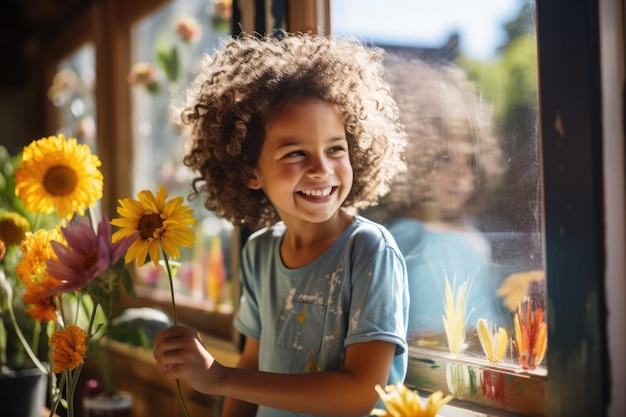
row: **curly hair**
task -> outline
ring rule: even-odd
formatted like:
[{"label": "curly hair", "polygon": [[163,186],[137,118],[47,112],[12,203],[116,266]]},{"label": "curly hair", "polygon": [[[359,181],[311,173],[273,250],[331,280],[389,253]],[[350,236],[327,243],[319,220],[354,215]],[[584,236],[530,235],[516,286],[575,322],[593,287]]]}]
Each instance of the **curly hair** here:
[{"label": "curly hair", "polygon": [[389,193],[379,201],[378,206],[371,209],[365,215],[382,223],[392,218],[410,216],[419,217],[419,213],[432,209],[431,191],[428,175],[434,168],[434,162],[437,155],[451,143],[466,143],[471,145],[475,156],[476,189],[473,197],[458,215],[468,215],[476,212],[481,206],[484,196],[498,188],[506,170],[499,138],[493,132],[492,107],[482,100],[475,87],[462,69],[450,63],[433,63],[399,54],[389,53],[385,60],[385,66],[391,88],[400,110],[400,120],[405,126],[409,141],[405,154],[408,169],[394,178]]},{"label": "curly hair", "polygon": [[398,108],[383,75],[383,49],[365,46],[355,39],[297,33],[291,33],[281,37],[244,34],[227,40],[212,54],[203,56],[199,73],[186,92],[187,102],[178,112],[178,123],[188,134],[190,147],[182,161],[197,174],[192,181],[192,196],[207,195],[204,203],[207,209],[235,224],[246,223],[253,226],[268,225],[278,221],[278,215],[262,191],[248,188],[247,183],[257,165],[265,137],[265,125],[274,112],[284,104],[298,100],[317,99],[337,105],[342,110],[354,178],[351,191],[342,206],[348,208],[367,207],[388,191],[391,179],[405,167],[402,155],[407,141],[403,127],[399,122]]}]

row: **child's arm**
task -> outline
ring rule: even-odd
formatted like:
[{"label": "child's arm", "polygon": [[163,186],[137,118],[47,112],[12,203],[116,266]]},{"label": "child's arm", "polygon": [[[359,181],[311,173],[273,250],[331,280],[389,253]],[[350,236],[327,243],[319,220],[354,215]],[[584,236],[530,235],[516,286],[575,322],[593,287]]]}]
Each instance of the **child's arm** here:
[{"label": "child's arm", "polygon": [[[222,365],[215,361],[202,345],[194,331],[180,327],[174,327],[161,333],[155,341],[155,356],[159,367],[168,377],[186,380],[198,391],[208,394],[220,395],[256,404],[260,404],[275,408],[308,414],[357,416],[368,415],[378,400],[378,395],[374,388],[376,384],[386,385],[395,350],[395,345],[389,342],[377,341],[357,343],[347,347],[343,370],[304,374],[281,374],[262,372],[255,369],[229,368]],[[258,351],[258,344],[255,340],[249,351]]]},{"label": "child's arm", "polygon": [[[245,417],[247,416],[254,417],[258,407],[257,405],[229,397],[226,397],[224,403],[221,415],[221,417]],[[258,340],[247,337],[245,340],[244,348],[237,366],[238,368],[251,369],[258,369],[259,344]]]}]

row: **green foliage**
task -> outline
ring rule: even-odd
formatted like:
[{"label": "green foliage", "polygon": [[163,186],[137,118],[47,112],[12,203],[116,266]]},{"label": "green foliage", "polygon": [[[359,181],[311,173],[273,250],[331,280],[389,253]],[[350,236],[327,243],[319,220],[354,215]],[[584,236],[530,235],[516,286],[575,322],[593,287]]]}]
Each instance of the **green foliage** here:
[{"label": "green foliage", "polygon": [[28,213],[20,199],[16,197],[15,192],[15,181],[14,183],[15,170],[19,163],[21,155],[11,156],[8,151],[4,146],[0,146],[0,209],[4,209],[17,212],[30,220],[31,215]]},{"label": "green foliage", "polygon": [[494,120],[498,126],[502,127],[505,131],[515,123],[510,119],[511,115],[516,114],[514,110],[523,107],[536,110],[538,85],[536,39],[534,35],[522,35],[511,41],[508,46],[503,52],[502,59],[496,62],[489,62],[477,61],[464,57],[459,60],[459,65],[468,72],[470,79],[474,80],[487,101],[494,104]]},{"label": "green foliage", "polygon": [[107,317],[111,317],[113,305],[119,302],[121,298],[121,288],[129,295],[134,298],[136,297],[134,290],[132,277],[124,262],[124,257],[121,257],[118,261],[103,273],[98,279],[91,282],[87,288],[87,292],[93,299],[97,301]]},{"label": "green foliage", "polygon": [[178,79],[180,71],[180,60],[178,48],[175,46],[170,47],[172,48],[160,47],[157,50],[157,60],[160,67],[166,76],[168,80],[175,83]]}]

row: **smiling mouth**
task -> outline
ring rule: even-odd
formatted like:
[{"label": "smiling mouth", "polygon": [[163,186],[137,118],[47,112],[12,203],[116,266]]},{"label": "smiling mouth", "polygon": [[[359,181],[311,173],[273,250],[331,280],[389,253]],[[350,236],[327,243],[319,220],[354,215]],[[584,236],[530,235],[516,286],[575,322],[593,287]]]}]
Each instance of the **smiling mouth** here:
[{"label": "smiling mouth", "polygon": [[312,198],[324,198],[330,196],[335,189],[337,188],[335,187],[328,187],[321,189],[307,190],[303,190],[298,193],[302,194],[304,196]]}]

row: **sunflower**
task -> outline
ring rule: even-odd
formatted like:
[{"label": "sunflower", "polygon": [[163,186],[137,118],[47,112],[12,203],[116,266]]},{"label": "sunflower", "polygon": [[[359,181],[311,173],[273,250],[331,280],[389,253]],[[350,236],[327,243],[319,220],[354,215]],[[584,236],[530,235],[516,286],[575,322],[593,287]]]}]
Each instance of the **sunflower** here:
[{"label": "sunflower", "polygon": [[166,188],[162,186],[156,196],[149,190],[140,191],[137,195],[138,200],[130,199],[120,199],[117,211],[121,217],[112,220],[111,224],[122,228],[113,234],[112,238],[113,242],[135,235],[136,239],[125,254],[125,262],[130,263],[135,259],[139,267],[146,262],[148,255],[156,267],[160,259],[160,248],[168,256],[174,258],[180,257],[179,247],[191,247],[195,238],[194,233],[189,227],[197,223],[197,219],[192,217],[193,210],[183,204],[183,197],[178,197],[166,202],[167,195]]},{"label": "sunflower", "polygon": [[53,370],[54,373],[59,373],[67,369],[72,370],[84,362],[83,357],[88,349],[86,344],[88,336],[87,332],[75,325],[71,325],[64,328],[60,329],[53,333],[50,339],[50,344],[52,347],[51,360],[54,367]]},{"label": "sunflower", "polygon": [[19,245],[25,236],[26,232],[30,230],[30,225],[28,220],[23,216],[15,212],[6,212],[0,215],[0,239],[8,246],[12,246]]},{"label": "sunflower", "polygon": [[45,137],[31,143],[24,148],[23,155],[19,166],[15,173],[16,186],[15,191],[17,196],[21,199],[28,210],[37,213],[52,213],[56,208],[58,217],[71,218],[75,212],[82,216],[87,208],[95,205],[98,200],[103,197],[103,176],[98,168],[101,164],[99,158],[92,154],[88,146],[83,144],[78,144],[75,138],[65,139],[64,135]]}]

